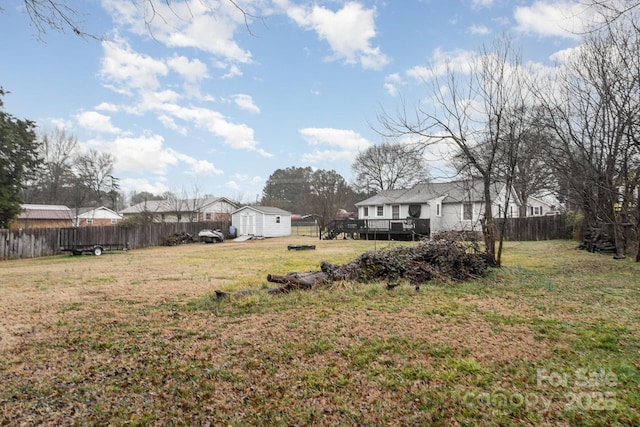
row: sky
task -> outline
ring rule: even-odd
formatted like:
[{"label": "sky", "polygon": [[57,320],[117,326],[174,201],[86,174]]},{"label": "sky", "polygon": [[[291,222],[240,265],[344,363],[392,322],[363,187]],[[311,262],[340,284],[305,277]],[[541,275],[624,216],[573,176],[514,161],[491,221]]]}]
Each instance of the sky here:
[{"label": "sky", "polygon": [[[132,0],[87,0],[66,2],[77,10],[80,29],[98,38],[75,36],[72,31],[40,33],[28,18],[22,0],[4,0],[0,16],[0,86],[10,93],[3,98],[5,111],[16,117],[37,122],[39,132],[50,132],[58,126],[77,138],[83,150],[94,148],[114,155],[114,174],[126,194],[144,191],[159,194],[168,191],[187,195],[227,197],[247,203],[260,199],[267,178],[276,170],[295,166],[336,171],[351,183],[351,165],[357,153],[383,141],[378,116],[399,110],[406,100],[428,95],[424,69],[436,69],[446,58],[456,64],[465,64],[482,45],[491,45],[497,37],[508,33],[527,63],[550,68],[562,53],[578,45],[586,11],[578,2],[566,0],[509,1],[505,0],[315,0],[235,0],[249,13],[243,16],[230,0],[173,0],[173,10],[167,10],[162,0],[155,0],[157,16],[146,26],[143,12]],[[434,180],[446,174],[435,153],[428,153]]]}]

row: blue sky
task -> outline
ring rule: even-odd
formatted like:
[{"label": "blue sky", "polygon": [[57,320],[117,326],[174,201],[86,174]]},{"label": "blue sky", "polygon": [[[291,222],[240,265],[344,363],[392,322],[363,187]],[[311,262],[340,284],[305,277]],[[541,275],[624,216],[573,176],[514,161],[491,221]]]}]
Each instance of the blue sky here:
[{"label": "blue sky", "polygon": [[381,111],[395,111],[403,100],[428,95],[423,79],[423,67],[436,65],[445,58],[463,64],[483,44],[490,44],[500,34],[509,33],[527,61],[548,68],[560,54],[579,43],[580,22],[588,13],[574,1],[441,0],[343,1],[252,0],[236,2],[261,19],[249,18],[249,31],[242,17],[228,0],[174,0],[175,14],[162,8],[163,1],[157,1],[163,18],[151,22],[152,38],[132,0],[100,0],[69,1],[81,11],[82,30],[102,36],[103,40],[83,39],[72,34],[50,31],[42,36],[31,24],[21,0],[7,0],[0,15],[0,86],[11,93],[4,97],[5,110],[17,117],[34,120],[43,132],[59,126],[78,138],[83,149],[93,148],[112,153],[116,159],[114,174],[127,194],[136,191],[212,194],[251,202],[259,196],[269,175],[280,167],[303,166],[337,171],[350,182],[352,160],[359,151],[383,141],[373,128]]}]

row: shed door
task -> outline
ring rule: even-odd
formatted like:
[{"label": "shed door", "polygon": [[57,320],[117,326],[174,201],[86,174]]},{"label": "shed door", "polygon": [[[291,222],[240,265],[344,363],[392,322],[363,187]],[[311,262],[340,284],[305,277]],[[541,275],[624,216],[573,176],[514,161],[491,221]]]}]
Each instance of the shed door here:
[{"label": "shed door", "polygon": [[247,235],[255,235],[255,229],[254,216],[250,215],[244,215],[243,217],[242,215],[241,233]]}]

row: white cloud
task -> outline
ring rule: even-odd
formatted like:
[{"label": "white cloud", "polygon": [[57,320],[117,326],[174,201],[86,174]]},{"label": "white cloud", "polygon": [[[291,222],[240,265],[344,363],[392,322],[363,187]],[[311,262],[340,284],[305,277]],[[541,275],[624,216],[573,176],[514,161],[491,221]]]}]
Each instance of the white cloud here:
[{"label": "white cloud", "polygon": [[[196,48],[223,58],[227,61],[242,63],[252,63],[251,53],[241,48],[233,38],[237,28],[245,26],[245,17],[231,1],[222,1],[214,3],[197,0],[189,0],[173,2],[154,2],[154,7],[152,12],[146,2],[132,2],[128,0],[103,0],[103,5],[112,15],[115,22],[127,27],[131,31],[137,34],[147,36],[150,32],[155,40],[169,47]],[[252,16],[245,16],[250,20]]]},{"label": "white cloud", "polygon": [[199,176],[206,176],[219,175],[223,174],[223,171],[219,169],[212,163],[208,161],[204,160],[194,160],[194,161],[190,163],[191,167],[189,173]]},{"label": "white cloud", "polygon": [[[306,128],[300,130],[300,134],[310,146],[315,147],[314,151],[303,156],[303,161],[315,164],[319,161],[340,161],[353,159],[357,153],[364,150],[374,144],[353,130],[326,128]],[[328,147],[326,150],[320,147]]]},{"label": "white cloud", "polygon": [[382,52],[380,48],[371,45],[371,41],[376,35],[375,22],[376,8],[366,9],[360,3],[351,1],[345,4],[342,9],[335,11],[316,5],[311,7],[297,6],[291,6],[286,2],[279,2],[283,7],[287,8],[287,15],[303,28],[315,31],[319,39],[328,41],[333,53],[328,59],[333,60],[341,59],[348,64],[359,64],[366,69],[381,69],[390,61]]},{"label": "white cloud", "polygon": [[579,2],[562,0],[562,1],[540,0],[534,2],[531,6],[524,6],[516,7],[514,13],[514,17],[518,24],[517,30],[527,33],[537,34],[541,36],[552,36],[576,39],[579,39],[587,27],[594,22],[594,17],[593,10],[584,5]]},{"label": "white cloud", "polygon": [[[174,56],[165,62],[134,52],[125,41],[117,38],[115,43],[104,43],[105,54],[101,75],[110,85],[113,90],[130,96],[137,95],[138,99],[135,104],[122,107],[129,114],[142,115],[146,113],[156,114],[158,119],[165,127],[186,135],[189,126],[178,123],[184,121],[205,129],[215,136],[222,138],[224,144],[236,149],[255,152],[269,158],[270,154],[261,148],[255,139],[253,129],[246,125],[231,122],[219,112],[200,107],[184,107],[178,104],[182,95],[171,89],[158,90],[163,86],[159,78],[166,76],[172,69],[189,82],[195,82],[207,76],[206,68],[197,60],[191,61],[186,58]],[[242,108],[255,113],[260,112],[249,95],[235,95],[234,101]]]},{"label": "white cloud", "polygon": [[429,65],[425,66],[416,66],[411,68],[406,72],[408,76],[418,81],[422,81],[445,75],[448,71],[466,74],[470,72],[474,62],[477,58],[476,52],[469,50],[463,50],[459,49],[451,52],[445,52],[437,48],[433,53],[429,61]]},{"label": "white cloud", "polygon": [[238,94],[231,96],[236,105],[243,110],[253,113],[260,113],[260,109],[256,106],[251,96],[246,94]]},{"label": "white cloud", "polygon": [[478,35],[487,35],[491,33],[491,31],[487,26],[483,25],[473,25],[468,28],[468,32],[471,34]]},{"label": "white cloud", "polygon": [[558,51],[552,54],[549,59],[550,59],[555,62],[561,64],[566,64],[570,57],[576,53],[578,50],[579,52],[579,47],[575,47],[573,48],[569,48]]},{"label": "white cloud", "polygon": [[189,58],[182,56],[174,56],[166,61],[170,68],[175,71],[183,77],[188,83],[196,83],[209,76],[206,65],[197,59],[189,60]]},{"label": "white cloud", "polygon": [[139,173],[150,172],[159,175],[164,175],[168,167],[178,164],[178,153],[172,149],[163,147],[164,139],[161,135],[151,135],[153,136],[129,137],[128,138],[122,137],[118,138],[112,143],[110,152],[117,158],[114,167],[117,173],[126,172],[132,172]]},{"label": "white cloud", "polygon": [[111,89],[118,93],[130,95],[135,92],[160,88],[159,77],[167,74],[169,70],[164,62],[153,58],[148,55],[138,53],[132,50],[128,43],[117,36],[114,41],[103,41],[102,44],[104,53],[100,75],[109,84]]},{"label": "white cloud", "polygon": [[107,133],[117,133],[121,131],[111,123],[111,117],[99,113],[94,111],[87,111],[77,115],[76,118],[78,125],[89,130],[98,132]]},{"label": "white cloud", "polygon": [[387,93],[392,96],[396,96],[398,93],[398,86],[403,84],[401,76],[397,73],[392,73],[394,74],[386,75],[385,80],[384,87]]},{"label": "white cloud", "polygon": [[163,177],[159,177],[155,182],[151,183],[148,179],[144,178],[124,178],[120,179],[120,186],[122,190],[130,192],[134,191],[139,192],[147,192],[158,195],[170,190],[168,186],[164,182]]},{"label": "white cloud", "polygon": [[220,113],[209,109],[198,107],[189,108],[168,104],[162,106],[164,113],[178,119],[193,123],[197,126],[205,129],[214,135],[223,139],[223,143],[235,149],[250,151],[255,152],[266,157],[271,157],[272,155],[261,148],[255,139],[253,129],[244,124],[238,124],[230,122]]},{"label": "white cloud", "polygon": [[105,102],[101,103],[95,107],[96,110],[101,111],[113,113],[120,111],[120,107],[114,104],[109,103]]},{"label": "white cloud", "polygon": [[481,8],[485,7],[486,8],[492,6],[495,0],[472,0],[471,3],[473,8]]}]

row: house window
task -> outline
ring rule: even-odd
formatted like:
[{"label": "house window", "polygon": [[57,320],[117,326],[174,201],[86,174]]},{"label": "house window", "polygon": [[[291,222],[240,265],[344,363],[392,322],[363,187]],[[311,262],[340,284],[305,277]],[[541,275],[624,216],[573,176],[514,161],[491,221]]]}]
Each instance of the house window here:
[{"label": "house window", "polygon": [[368,217],[369,215],[369,209],[368,207],[364,207],[363,210],[363,215],[364,217]]},{"label": "house window", "polygon": [[377,216],[382,217],[383,215],[383,206],[377,206]]},{"label": "house window", "polygon": [[280,216],[276,216],[276,223],[279,224],[280,222],[281,218]]},{"label": "house window", "polygon": [[87,219],[87,223],[88,225],[92,225],[93,223],[93,219]]},{"label": "house window", "polygon": [[510,205],[509,208],[509,215],[510,217],[514,217],[514,214],[513,205]]},{"label": "house window", "polygon": [[400,219],[400,206],[398,205],[392,205],[392,219]]},{"label": "house window", "polygon": [[111,224],[113,225],[117,223],[117,220],[114,218],[111,219]]},{"label": "house window", "polygon": [[210,212],[206,212],[208,213],[205,213],[205,219],[208,221],[212,220],[211,219],[212,214]]},{"label": "house window", "polygon": [[408,209],[408,213],[409,217],[414,218],[419,218],[421,213],[421,206],[419,205],[409,205]]},{"label": "house window", "polygon": [[441,216],[441,205],[442,204],[438,203],[436,205],[436,216],[439,217]]},{"label": "house window", "polygon": [[537,205],[534,209],[534,215],[540,215],[540,207],[537,207]]},{"label": "house window", "polygon": [[463,206],[463,215],[462,219],[465,220],[472,220],[473,212],[473,207],[471,203],[464,203]]}]

